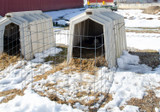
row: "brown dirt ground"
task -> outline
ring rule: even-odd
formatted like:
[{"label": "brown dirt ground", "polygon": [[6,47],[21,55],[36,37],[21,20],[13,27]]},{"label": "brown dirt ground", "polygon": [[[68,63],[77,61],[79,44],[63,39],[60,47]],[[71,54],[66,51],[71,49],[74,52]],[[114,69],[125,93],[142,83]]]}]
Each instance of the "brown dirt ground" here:
[{"label": "brown dirt ground", "polygon": [[128,100],[127,105],[131,105],[138,106],[140,110],[140,112],[155,112],[155,107],[159,108],[159,106],[160,98],[156,97],[156,96],[153,90],[146,91],[148,92],[148,95],[143,97],[143,99],[139,99],[133,98],[129,101]]},{"label": "brown dirt ground", "polygon": [[160,12],[160,6],[151,6],[147,8],[143,11],[143,13],[150,14],[158,14],[156,13]]},{"label": "brown dirt ground", "polygon": [[158,51],[152,50],[147,49],[149,50],[139,50],[135,49],[130,51],[129,52],[129,53],[135,55],[139,56],[140,60],[140,64],[145,64],[153,68],[153,69],[159,66],[160,64],[159,57],[160,59],[160,53],[159,55]]},{"label": "brown dirt ground", "polygon": [[11,64],[15,64],[16,62],[20,60],[20,59],[19,55],[15,56],[11,56],[5,53],[4,52],[1,56],[0,54],[0,71],[5,69],[6,68]]}]

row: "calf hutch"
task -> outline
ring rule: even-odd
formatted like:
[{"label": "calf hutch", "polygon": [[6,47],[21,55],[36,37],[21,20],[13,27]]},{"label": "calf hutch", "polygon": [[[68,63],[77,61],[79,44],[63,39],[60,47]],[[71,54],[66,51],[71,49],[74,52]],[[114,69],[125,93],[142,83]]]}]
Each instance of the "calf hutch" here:
[{"label": "calf hutch", "polygon": [[14,55],[20,53],[24,56],[24,58],[28,60],[33,58],[35,53],[40,52],[54,46],[55,44],[53,28],[52,18],[42,13],[42,11],[27,11],[25,12],[19,12],[9,13],[4,16],[6,17],[1,18],[0,21],[0,54],[2,54],[4,52],[10,55]]},{"label": "calf hutch", "polygon": [[[87,9],[85,12],[71,19],[70,24],[70,37],[67,60],[69,64],[70,63],[71,59],[75,57],[80,59],[89,58],[92,56],[96,56],[97,57],[103,53],[106,63],[107,61],[107,66],[110,68],[116,66],[117,58],[119,58],[122,54],[123,50],[126,50],[126,45],[125,26],[124,19],[122,16],[111,11],[106,9]],[[88,53],[93,52],[92,55]],[[97,52],[101,51],[101,53],[100,54]]]}]

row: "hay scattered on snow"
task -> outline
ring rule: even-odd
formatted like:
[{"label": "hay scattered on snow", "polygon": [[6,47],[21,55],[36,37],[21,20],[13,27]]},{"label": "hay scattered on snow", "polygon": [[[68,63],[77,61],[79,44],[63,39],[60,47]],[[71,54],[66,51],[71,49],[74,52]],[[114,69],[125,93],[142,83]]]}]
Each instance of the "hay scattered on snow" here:
[{"label": "hay scattered on snow", "polygon": [[67,74],[75,72],[81,73],[83,72],[87,72],[87,73],[95,75],[95,74],[99,69],[98,67],[104,66],[108,66],[106,61],[105,58],[106,57],[97,57],[96,60],[93,58],[88,59],[84,59],[82,60],[78,58],[79,59],[72,59],[70,63],[68,65],[66,61],[65,61],[62,63],[55,66],[53,64],[53,69],[49,71],[44,74],[35,76],[34,79],[35,82],[43,79],[47,79],[47,78],[49,75],[54,73],[58,71],[61,71]]},{"label": "hay scattered on snow", "polygon": [[[110,94],[98,92],[99,93],[89,93],[88,95],[88,93],[84,91],[80,92],[78,92],[76,96],[77,96],[78,99],[68,99],[70,100],[65,99],[63,100],[61,99],[55,94],[54,93],[52,94],[46,91],[44,92],[46,93],[42,92],[36,90],[34,91],[40,95],[40,96],[47,97],[52,101],[55,101],[60,104],[68,104],[66,105],[70,104],[74,109],[76,103],[79,103],[80,105],[87,106],[89,110],[89,112],[92,112],[99,109],[99,107],[94,107],[94,104],[95,106],[98,102],[100,105],[98,106],[102,107],[106,106],[104,105],[111,101],[113,100],[112,95]],[[87,102],[83,100],[80,100],[82,96],[83,97],[86,96],[93,96],[96,98],[88,100]],[[50,86],[45,86],[49,88],[48,90],[52,89],[56,89],[57,88],[53,88],[51,84]],[[102,94],[104,97],[104,98],[102,101],[101,98]],[[59,88],[58,90],[55,91],[59,92]]]},{"label": "hay scattered on snow", "polygon": [[19,55],[13,56],[11,56],[5,53],[4,53],[0,55],[0,71],[5,69],[6,68],[11,64],[15,64],[16,62],[20,60],[20,56]]},{"label": "hay scattered on snow", "polygon": [[160,98],[156,97],[155,92],[153,90],[149,90],[148,92],[147,90],[148,94],[146,97],[145,95],[143,99],[132,98],[129,102],[128,100],[127,105],[131,105],[138,106],[139,107],[141,112],[145,112],[143,111],[148,112],[155,112],[155,108],[157,107],[158,109],[159,107]]},{"label": "hay scattered on snow", "polygon": [[82,59],[82,60],[78,58],[79,59],[72,59],[69,64],[69,69],[65,70],[66,74],[68,72],[73,72],[75,71],[80,73],[82,72],[86,72],[94,75],[98,70],[99,69],[98,67],[104,66],[108,66],[106,61],[105,58],[106,57],[97,57],[96,59],[94,58],[86,59]]},{"label": "hay scattered on snow", "polygon": [[11,100],[15,98],[17,94],[18,95],[23,96],[24,95],[24,91],[27,89],[25,88],[22,90],[14,89],[6,91],[0,92],[0,97],[4,97],[2,96],[6,97],[0,102],[0,105],[2,103],[6,103]]},{"label": "hay scattered on snow", "polygon": [[156,14],[160,12],[160,6],[151,6],[147,8],[143,11],[143,13],[150,14]]},{"label": "hay scattered on snow", "polygon": [[44,79],[48,79],[46,78],[51,74],[56,73],[54,72],[60,71],[67,67],[67,63],[65,60],[64,62],[55,66],[53,64],[52,69],[53,70],[48,71],[45,73],[41,75],[38,75],[34,77],[34,82]]}]

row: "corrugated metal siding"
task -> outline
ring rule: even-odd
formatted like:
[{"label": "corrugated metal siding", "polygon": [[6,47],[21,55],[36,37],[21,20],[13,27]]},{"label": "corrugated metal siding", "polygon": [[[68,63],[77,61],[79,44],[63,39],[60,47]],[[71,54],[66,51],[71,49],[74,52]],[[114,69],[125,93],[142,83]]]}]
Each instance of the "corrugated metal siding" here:
[{"label": "corrugated metal siding", "polygon": [[105,1],[106,3],[109,2],[113,2],[115,0],[88,0],[92,3],[97,2],[101,2]]},{"label": "corrugated metal siding", "polygon": [[40,10],[44,11],[55,10],[62,9],[71,8],[82,7],[83,5],[83,0],[0,0],[0,15],[4,16],[6,13],[11,12],[23,11],[36,10]]}]

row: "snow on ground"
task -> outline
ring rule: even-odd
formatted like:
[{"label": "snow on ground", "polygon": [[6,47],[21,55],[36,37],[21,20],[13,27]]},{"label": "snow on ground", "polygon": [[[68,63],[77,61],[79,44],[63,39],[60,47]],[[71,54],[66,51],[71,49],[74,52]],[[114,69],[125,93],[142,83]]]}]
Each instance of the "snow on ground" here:
[{"label": "snow on ground", "polygon": [[[139,111],[138,107],[126,105],[126,101],[128,101],[132,98],[135,98],[142,99],[145,94],[146,96],[146,90],[150,90],[153,89],[156,94],[157,97],[160,97],[160,92],[159,90],[155,90],[155,88],[160,86],[159,81],[160,83],[160,76],[158,72],[156,71],[150,71],[151,69],[145,65],[146,66],[140,65],[137,63],[139,59],[137,58],[139,57],[131,55],[126,52],[124,52],[124,54],[117,60],[121,60],[121,62],[118,61],[118,63],[119,67],[123,66],[125,68],[117,68],[119,69],[115,72],[112,87],[111,85],[110,92],[108,93],[112,93],[114,99],[107,104],[106,104],[104,108],[99,109],[99,112],[104,111],[107,109],[107,111],[112,112],[120,112],[122,111],[118,108],[125,105],[125,107],[122,112],[137,112],[137,110]],[[145,74],[141,74],[137,73],[138,68],[142,73],[145,71],[147,72]],[[146,71],[147,70],[149,71]]]},{"label": "snow on ground", "polygon": [[30,61],[37,63],[41,63],[44,62],[44,58],[48,57],[49,56],[54,56],[60,52],[62,51],[62,49],[54,47],[51,48],[46,50],[41,53],[37,53],[34,55],[35,57],[36,58]]},{"label": "snow on ground", "polygon": [[[52,66],[46,63],[45,65],[45,63],[41,65],[42,62],[44,62],[44,58],[49,56],[53,56],[62,51],[62,49],[53,47],[53,48],[48,49],[41,53],[36,53],[35,55],[35,59],[34,59],[30,61],[18,61],[15,65],[11,65],[6,69],[0,72],[0,91],[5,91],[13,89],[23,89],[25,86],[33,81],[33,78],[34,76],[43,74],[48,71],[52,69]],[[37,69],[37,67],[39,64],[40,66]]]},{"label": "snow on ground", "polygon": [[[22,89],[27,86],[24,96],[17,96],[12,100],[7,103],[0,104],[0,111],[5,112],[15,112],[19,111],[30,112],[42,112],[46,111],[51,112],[56,112],[63,111],[74,112],[82,110],[88,110],[88,107],[82,104],[78,103],[74,104],[73,106],[81,110],[74,109],[70,106],[59,104],[53,101],[50,101],[48,98],[39,96],[38,94],[31,90],[31,86],[33,86],[32,89],[43,92],[45,95],[50,94],[56,94],[59,99],[64,100],[80,100],[84,102],[88,102],[92,100],[95,100],[96,96],[87,96],[77,97],[77,93],[86,91],[85,92],[89,95],[90,92],[101,92],[106,94],[108,93],[112,94],[112,100],[103,107],[98,110],[98,112],[138,112],[139,108],[131,105],[127,105],[126,102],[133,98],[138,98],[142,99],[145,94],[146,96],[148,90],[153,89],[157,97],[160,97],[160,90],[156,90],[155,88],[160,87],[160,66],[155,69],[155,71],[151,71],[151,68],[146,65],[139,64],[139,57],[131,55],[126,51],[124,51],[122,56],[118,60],[119,69],[109,69],[105,67],[101,67],[95,76],[87,73],[74,73],[66,74],[61,71],[58,71],[49,75],[46,80],[43,79],[33,83],[33,77],[36,76],[41,75],[48,71],[52,69],[52,67],[50,64],[44,63],[44,58],[48,56],[53,56],[60,52],[63,49],[56,48],[52,48],[41,53],[37,53],[32,61],[20,61],[16,64],[10,66],[4,70],[0,72],[0,92],[13,89]],[[120,10],[116,12],[123,15],[128,18],[125,21],[127,27],[159,27],[160,23],[158,19],[159,15],[152,15],[142,14],[142,10]],[[136,33],[127,33],[127,47],[133,47],[139,49],[148,49],[159,50],[158,43],[160,43],[160,34]],[[78,14],[83,12],[83,8],[78,9],[70,9],[58,11],[46,12],[46,14],[52,16],[54,20],[58,19],[63,16],[63,18],[68,20],[72,17]],[[69,36],[67,35],[69,31],[65,30],[61,31],[57,30],[55,34],[56,34],[56,43],[68,45]],[[59,89],[50,89],[44,85],[48,83],[54,84],[52,86]],[[99,96],[99,102],[103,99],[104,95]],[[6,97],[1,95],[0,102]],[[120,106],[124,106],[124,110],[120,110]],[[154,18],[151,20],[147,20],[144,18]],[[100,105],[97,102],[95,106]],[[84,81],[84,85],[80,83]],[[157,107],[156,111],[160,111]]]},{"label": "snow on ground", "polygon": [[64,104],[62,105],[48,99],[49,98],[39,96],[38,94],[33,91],[28,89],[28,90],[25,91],[25,95],[23,96],[17,96],[12,100],[10,102],[1,104],[0,107],[0,112],[81,112],[80,110],[76,109],[74,109],[70,106]]},{"label": "snow on ground", "polygon": [[[124,16],[126,18],[125,21],[125,26],[128,27],[160,27],[160,20],[157,19],[160,17],[160,15],[156,14],[158,15],[145,14],[141,12],[144,10],[119,10],[115,13],[117,13]],[[148,19],[153,19],[151,20],[146,20]]]},{"label": "snow on ground", "polygon": [[18,62],[17,63],[17,64],[9,66],[8,68],[0,72],[0,76],[2,79],[0,81],[0,92],[5,91],[13,89],[23,89],[25,86],[33,81],[33,76],[40,75],[38,74],[42,74],[52,69],[51,65],[47,64],[45,64],[41,65],[37,70],[36,66],[39,64],[25,61],[20,61]]},{"label": "snow on ground", "polygon": [[70,41],[69,37],[70,39],[69,30],[64,30],[58,29],[60,30],[55,30],[56,46],[57,45],[63,45],[68,46],[69,44],[69,39]]},{"label": "snow on ground", "polygon": [[[102,108],[99,109],[99,112],[101,112],[106,109],[110,112],[136,112],[138,109],[138,107],[126,105],[126,101],[130,100],[132,98],[143,98],[143,96],[147,94],[145,90],[153,89],[160,86],[159,81],[160,83],[160,76],[157,71],[151,71],[149,67],[144,66],[137,72],[136,66],[143,66],[138,64],[139,58],[135,56],[129,54],[125,51],[123,55],[118,60],[122,61],[118,63],[120,68],[116,70],[114,69],[110,69],[103,67],[98,71],[98,75],[94,76],[89,74],[82,74],[78,73],[68,74],[64,74],[63,72],[59,71],[53,74],[50,74],[46,80],[42,80],[35,82],[31,83],[33,78],[31,77],[42,74],[50,69],[49,65],[42,64],[43,69],[41,67],[36,71],[34,71],[35,65],[33,64],[28,64],[32,62],[28,62],[24,69],[20,69],[17,64],[9,69],[5,70],[1,72],[3,75],[4,71],[6,76],[5,78],[0,80],[0,91],[3,91],[15,88],[21,89],[19,88],[24,86],[23,80],[25,84],[29,84],[28,88],[25,92],[25,96],[17,96],[12,100],[6,103],[0,105],[0,109],[4,112],[8,112],[12,107],[12,112],[16,112],[17,110],[22,111],[32,111],[36,112],[43,111],[53,111],[57,112],[61,111],[65,111],[64,109],[68,109],[66,111],[72,111],[72,108],[70,106],[62,105],[52,102],[47,98],[41,97],[34,92],[29,90],[31,85],[35,85],[32,89],[40,91],[45,94],[49,93],[53,94],[55,93],[60,99],[68,101],[69,99],[76,100],[81,100],[87,102],[96,98],[94,96],[90,96],[76,97],[76,93],[86,91],[87,93],[92,92],[100,92],[104,93],[108,92],[112,94],[113,100],[108,103]],[[78,103],[73,106],[79,109],[86,110],[89,108]],[[50,89],[43,85],[48,83],[53,84],[53,88],[58,88],[58,91],[54,89]],[[125,106],[124,110],[121,111],[119,108],[121,106]],[[160,91],[155,91],[157,96],[160,96]],[[99,97],[100,101],[104,97],[103,95]],[[86,85],[81,85],[82,80]],[[63,89],[63,95],[59,93]],[[147,73],[143,74],[145,70]],[[100,104],[97,103],[96,106]],[[142,72],[140,75],[140,71]]]},{"label": "snow on ground", "polygon": [[124,56],[123,54],[119,59],[117,59],[118,66],[119,68],[117,69],[122,70],[129,71],[139,73],[146,73],[151,71],[152,69],[153,68],[146,66],[148,65],[143,64],[139,64],[140,60],[138,56],[131,55],[127,52],[125,51],[123,52]]},{"label": "snow on ground", "polygon": [[157,52],[160,48],[160,34],[148,33],[134,33],[128,32],[126,33],[127,41],[127,46],[133,48],[139,49],[141,50],[148,49],[157,50]]}]

